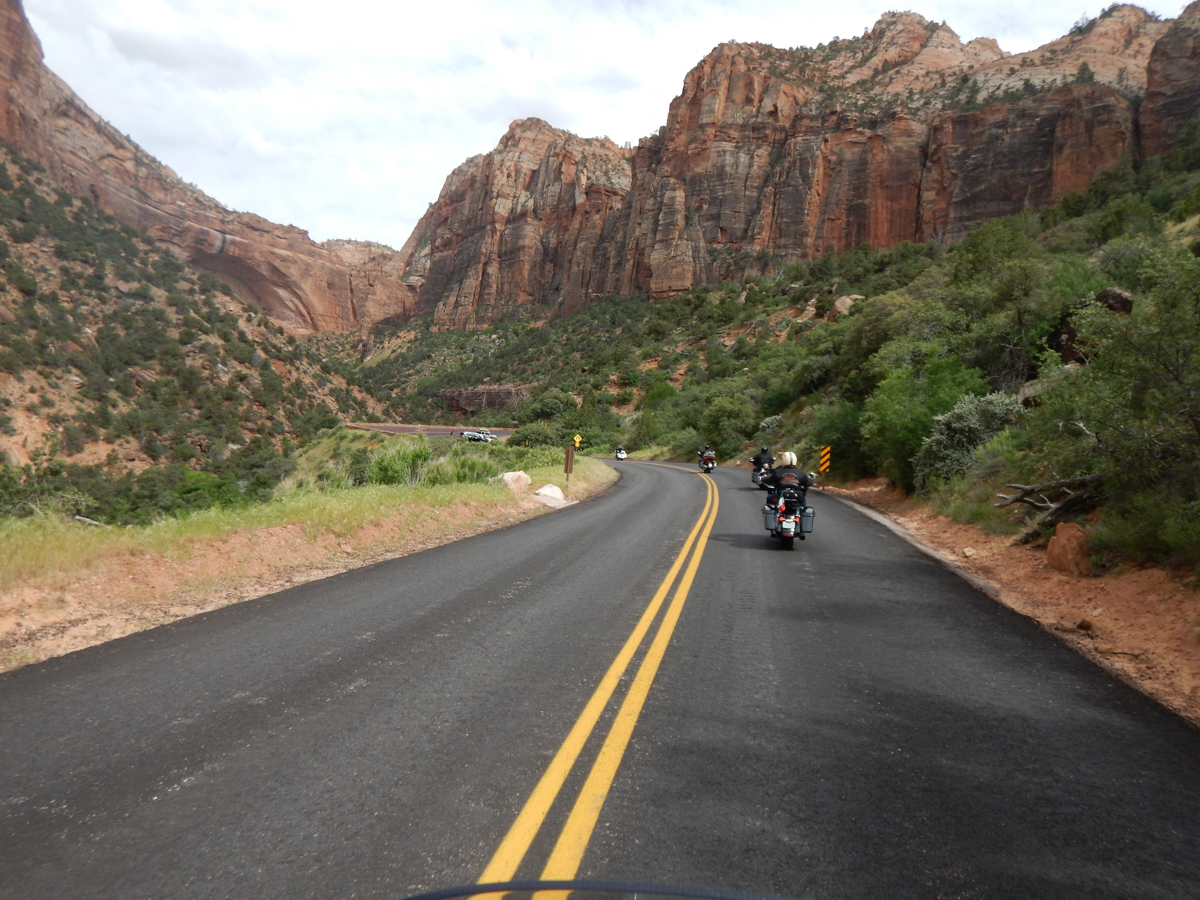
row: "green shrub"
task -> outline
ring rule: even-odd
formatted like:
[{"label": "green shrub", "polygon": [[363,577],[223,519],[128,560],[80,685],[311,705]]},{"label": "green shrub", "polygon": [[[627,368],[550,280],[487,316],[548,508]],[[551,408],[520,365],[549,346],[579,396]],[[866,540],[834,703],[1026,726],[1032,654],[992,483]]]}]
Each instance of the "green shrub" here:
[{"label": "green shrub", "polygon": [[726,459],[733,457],[739,452],[743,443],[755,432],[759,419],[752,402],[744,395],[716,397],[710,401],[703,413],[702,424],[705,441],[716,451],[719,457]]},{"label": "green shrub", "polygon": [[975,458],[976,450],[997,434],[1014,424],[1023,416],[1025,411],[1014,395],[1000,393],[992,393],[984,396],[968,395],[961,397],[951,411],[934,417],[930,433],[913,459],[914,485],[918,492],[925,492],[935,480],[948,480],[969,470]]},{"label": "green shrub", "polygon": [[922,369],[898,368],[889,373],[864,405],[861,428],[865,448],[875,461],[879,471],[907,490],[912,490],[916,484],[913,462],[932,426],[934,417],[951,409],[964,394],[986,394],[986,382],[979,370],[967,367],[956,357],[946,357],[926,364]]},{"label": "green shrub", "polygon": [[393,485],[403,484],[414,485],[421,481],[425,468],[433,456],[426,441],[422,439],[412,443],[389,442],[372,456],[369,473],[369,481],[376,484]]}]

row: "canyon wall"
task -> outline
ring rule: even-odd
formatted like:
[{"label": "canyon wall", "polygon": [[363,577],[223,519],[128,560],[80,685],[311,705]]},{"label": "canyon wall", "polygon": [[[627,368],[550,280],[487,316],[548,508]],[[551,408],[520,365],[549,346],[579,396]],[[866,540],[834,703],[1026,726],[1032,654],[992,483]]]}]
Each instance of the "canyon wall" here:
[{"label": "canyon wall", "polygon": [[155,238],[160,245],[231,285],[242,300],[266,312],[271,318],[297,333],[353,330],[390,317],[411,318],[416,291],[391,273],[382,257],[399,258],[387,247],[365,255],[342,242],[332,249],[313,242],[302,229],[273,223],[252,214],[233,212],[191,186],[97,116],[81,99],[43,64],[42,50],[18,0],[0,0],[0,137],[46,167],[51,180],[76,194],[90,198],[119,220]]},{"label": "canyon wall", "polygon": [[460,164],[400,251],[358,240],[314,243],[303,230],[231,211],[188,184],[105,123],[48,69],[18,0],[0,0],[0,136],[45,166],[51,177],[231,285],[239,296],[295,332],[348,331],[431,316],[440,328],[478,329],[505,316],[568,314],[605,295],[664,297],[703,283],[868,244],[883,247],[903,241],[955,241],[986,218],[1052,205],[1128,153],[1142,156],[1163,152],[1186,121],[1200,115],[1200,1],[1165,23],[1132,6],[1114,7],[1062,38],[1028,53],[1009,55],[988,38],[964,42],[948,27],[912,13],[888,13],[859,37],[790,51],[761,44],[721,44],[688,73],[660,131],[625,150],[605,139],[583,139],[535,119],[516,120],[494,150]]},{"label": "canyon wall", "polygon": [[[662,128],[630,152],[554,130],[539,120],[517,120],[493,152],[468,160],[453,175],[401,254],[400,264],[419,291],[415,309],[447,328],[479,327],[521,306],[538,307],[536,315],[563,314],[602,295],[666,297],[692,286],[859,246],[930,240],[953,243],[985,219],[1053,205],[1071,191],[1085,191],[1096,173],[1139,151],[1136,97],[1166,91],[1159,120],[1177,128],[1183,106],[1200,96],[1187,64],[1194,65],[1193,33],[1182,26],[1200,5],[1195,3],[1177,22],[1160,22],[1135,6],[1116,7],[1052,44],[1012,57],[987,38],[963,43],[951,29],[910,13],[889,13],[860,37],[814,48],[784,50],[760,44],[722,44],[689,72]],[[604,185],[591,187],[585,174],[604,159]]]}]

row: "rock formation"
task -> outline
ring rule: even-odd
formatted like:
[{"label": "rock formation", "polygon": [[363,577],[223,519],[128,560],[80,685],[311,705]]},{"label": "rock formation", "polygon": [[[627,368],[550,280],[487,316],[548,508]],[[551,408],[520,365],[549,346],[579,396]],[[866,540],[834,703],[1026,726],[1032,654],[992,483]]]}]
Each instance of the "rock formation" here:
[{"label": "rock formation", "polygon": [[253,214],[235,213],[188,184],[106,123],[43,64],[41,47],[25,16],[19,0],[0,0],[0,137],[43,165],[56,183],[81,196],[88,196],[123,222],[144,232],[192,263],[233,286],[239,297],[297,332],[352,330],[390,317],[411,315],[414,291],[389,273],[387,259],[397,255],[390,249],[369,244],[370,253],[351,249],[352,241],[330,247],[318,245],[301,229],[274,224]]},{"label": "rock formation", "polygon": [[504,316],[567,314],[604,295],[665,297],[695,285],[871,243],[876,246],[932,239],[950,243],[987,218],[1051,205],[1129,152],[1153,155],[1167,148],[1182,123],[1200,113],[1200,1],[1173,22],[1160,22],[1135,6],[1118,6],[1038,50],[1012,56],[988,38],[963,43],[952,30],[913,13],[888,13],[860,37],[790,51],[759,44],[721,44],[689,72],[661,130],[625,151],[606,139],[583,139],[535,119],[516,120],[495,150],[457,167],[401,251],[354,240],[315,244],[303,230],[226,209],[179,178],[101,120],[48,69],[18,0],[0,0],[0,136],[43,164],[53,178],[232,286],[240,297],[295,331],[348,331],[430,315],[443,328],[478,329]]},{"label": "rock formation", "polygon": [[1168,151],[1179,128],[1188,121],[1200,118],[1200,2],[1192,2],[1171,25],[1168,31],[1155,45],[1149,59],[1145,98],[1139,113],[1142,135],[1141,153],[1146,156],[1159,155]]},{"label": "rock formation", "polygon": [[[864,36],[810,49],[784,50],[760,44],[720,44],[688,74],[663,127],[628,154],[605,142],[584,141],[533,119],[514,122],[496,150],[460,165],[401,253],[400,265],[418,293],[414,308],[446,328],[476,328],[524,304],[566,312],[604,295],[661,297],[765,265],[841,252],[865,242],[877,246],[932,239],[951,243],[988,218],[1052,205],[1070,191],[1085,190],[1094,175],[1138,148],[1134,98],[1147,88],[1147,62],[1158,42],[1181,31],[1133,6],[1120,6],[1038,50],[1012,57],[987,38],[962,43],[952,30],[911,13],[888,13]],[[591,174],[600,165],[606,173],[601,184]]]},{"label": "rock formation", "polygon": [[465,389],[451,389],[439,391],[437,397],[448,404],[457,414],[475,413],[485,409],[502,409],[519,400],[528,399],[532,385],[483,385]]}]

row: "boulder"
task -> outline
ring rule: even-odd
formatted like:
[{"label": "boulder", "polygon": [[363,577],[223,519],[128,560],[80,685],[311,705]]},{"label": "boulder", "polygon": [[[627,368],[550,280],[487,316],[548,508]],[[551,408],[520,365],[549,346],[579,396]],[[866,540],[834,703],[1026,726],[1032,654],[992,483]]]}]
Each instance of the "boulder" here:
[{"label": "boulder", "polygon": [[534,492],[537,496],[549,498],[557,500],[561,500],[565,499],[562,490],[553,484],[547,484],[540,488]]},{"label": "boulder", "polygon": [[1078,577],[1086,576],[1091,573],[1091,565],[1088,559],[1088,534],[1082,527],[1074,523],[1058,523],[1054,537],[1050,539],[1047,549],[1047,562],[1053,568],[1063,573]]},{"label": "boulder", "polygon": [[825,317],[825,321],[832,321],[841,315],[847,314],[856,302],[865,298],[861,295],[848,295],[839,297],[835,300],[832,307]]},{"label": "boulder", "polygon": [[527,489],[531,484],[531,478],[523,471],[503,472],[500,477],[502,482],[511,490],[520,493]]}]

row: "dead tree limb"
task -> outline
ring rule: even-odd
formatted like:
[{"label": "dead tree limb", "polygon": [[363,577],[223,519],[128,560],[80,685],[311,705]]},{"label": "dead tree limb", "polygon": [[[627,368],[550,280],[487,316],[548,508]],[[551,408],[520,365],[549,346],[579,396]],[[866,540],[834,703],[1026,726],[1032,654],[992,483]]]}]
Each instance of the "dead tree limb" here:
[{"label": "dead tree limb", "polygon": [[1018,543],[1027,543],[1035,538],[1040,529],[1063,517],[1070,512],[1083,506],[1093,499],[1093,490],[1103,482],[1107,473],[1095,473],[1089,475],[1032,485],[1008,484],[1008,487],[1018,492],[1013,494],[996,493],[1002,500],[994,505],[998,509],[1022,503],[1042,512],[1018,538]]}]

